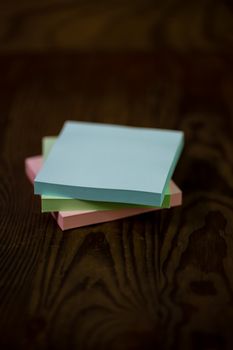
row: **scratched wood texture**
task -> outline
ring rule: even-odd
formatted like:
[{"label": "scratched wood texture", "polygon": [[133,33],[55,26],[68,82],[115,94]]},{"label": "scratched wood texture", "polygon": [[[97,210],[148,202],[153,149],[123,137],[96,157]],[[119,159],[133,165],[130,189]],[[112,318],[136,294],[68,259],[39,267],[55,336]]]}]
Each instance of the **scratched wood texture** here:
[{"label": "scratched wood texture", "polygon": [[[111,349],[116,350],[163,349],[233,349],[233,184],[232,179],[233,93],[232,56],[200,55],[102,54],[38,54],[7,54],[0,56],[1,78],[0,133],[0,349]],[[182,129],[185,133],[186,146],[174,177],[184,194],[184,202],[182,207],[103,224],[61,232],[49,214],[40,214],[40,204],[24,174],[24,160],[26,156],[39,154],[42,135],[57,135],[65,119],[86,120],[152,127]]]}]

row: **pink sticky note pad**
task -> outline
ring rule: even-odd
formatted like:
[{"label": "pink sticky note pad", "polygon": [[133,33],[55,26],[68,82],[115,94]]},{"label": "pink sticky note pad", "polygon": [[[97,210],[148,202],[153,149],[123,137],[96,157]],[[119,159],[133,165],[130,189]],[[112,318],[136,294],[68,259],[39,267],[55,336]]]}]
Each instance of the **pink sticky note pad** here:
[{"label": "pink sticky note pad", "polygon": [[[150,208],[123,208],[123,209],[103,211],[90,210],[86,211],[81,210],[73,211],[64,211],[53,213],[52,214],[55,219],[62,230],[65,230],[89,225],[111,221],[128,217],[160,209]],[[42,156],[36,156],[25,159],[25,171],[28,178],[31,182],[33,184],[36,176],[43,164],[43,160]],[[175,183],[171,179],[170,186],[170,192],[171,196],[170,201],[170,207],[178,206],[182,204],[182,192]]]}]

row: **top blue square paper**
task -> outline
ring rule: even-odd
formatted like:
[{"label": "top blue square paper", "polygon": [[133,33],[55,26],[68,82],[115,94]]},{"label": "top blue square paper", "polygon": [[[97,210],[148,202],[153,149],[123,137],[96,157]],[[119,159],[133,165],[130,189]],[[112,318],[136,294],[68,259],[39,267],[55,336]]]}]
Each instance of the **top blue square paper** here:
[{"label": "top blue square paper", "polygon": [[63,196],[88,200],[115,202],[157,206],[162,205],[166,187],[170,180],[181,152],[184,141],[183,132],[178,131],[131,127],[103,124],[67,121],[65,124],[42,169],[36,177],[34,186],[36,194]]}]

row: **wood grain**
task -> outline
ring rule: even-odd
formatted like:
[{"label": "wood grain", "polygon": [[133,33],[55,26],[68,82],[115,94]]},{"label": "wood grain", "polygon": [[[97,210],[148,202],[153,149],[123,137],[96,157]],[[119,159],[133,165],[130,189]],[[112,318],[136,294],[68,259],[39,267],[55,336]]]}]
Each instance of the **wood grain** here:
[{"label": "wood grain", "polygon": [[[232,172],[233,96],[232,55],[196,54],[155,55],[151,54],[74,54],[56,53],[0,55],[1,78],[0,129],[0,338],[1,349],[109,349],[118,350],[149,349],[232,349],[233,299],[233,191]],[[62,233],[49,215],[40,213],[39,199],[34,197],[31,188],[24,174],[24,157],[40,153],[42,135],[56,135],[66,119],[83,120],[153,127],[183,129],[186,137],[186,147],[175,173],[175,180],[184,192],[184,203],[182,207],[74,230]]]},{"label": "wood grain", "polygon": [[18,1],[13,0],[3,2],[0,6],[0,52],[61,50],[62,49],[87,51],[100,50],[114,51],[123,50],[128,51],[149,51],[172,50],[179,52],[228,52],[233,46],[233,24],[232,3],[228,0],[191,0],[187,2],[183,0],[170,0],[162,1],[140,0],[97,1],[91,0],[80,1],[68,0],[30,0]]}]

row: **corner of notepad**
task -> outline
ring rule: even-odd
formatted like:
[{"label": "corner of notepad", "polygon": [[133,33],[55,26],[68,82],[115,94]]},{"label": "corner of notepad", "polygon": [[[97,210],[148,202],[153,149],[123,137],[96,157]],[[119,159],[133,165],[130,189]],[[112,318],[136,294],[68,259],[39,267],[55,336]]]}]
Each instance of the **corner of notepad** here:
[{"label": "corner of notepad", "polygon": [[162,193],[158,194],[158,207],[162,207],[166,192],[166,187],[164,187],[164,189]]},{"label": "corner of notepad", "polygon": [[63,125],[64,126],[68,124],[77,124],[77,121],[68,119],[68,120],[65,121]]},{"label": "corner of notepad", "polygon": [[71,120],[66,120],[63,125],[63,127],[61,131],[61,134],[64,129],[73,125],[76,125],[77,123],[77,121]]},{"label": "corner of notepad", "polygon": [[185,135],[184,131],[180,130],[172,130],[176,135],[177,139],[179,139],[179,145],[183,145],[184,143]]},{"label": "corner of notepad", "polygon": [[30,159],[29,157],[25,159],[24,162],[24,168],[26,172],[29,170],[30,166],[31,157]]},{"label": "corner of notepad", "polygon": [[41,211],[42,213],[46,213],[50,211],[47,210],[47,208],[44,202],[43,198],[41,198]]},{"label": "corner of notepad", "polygon": [[35,195],[39,195],[43,194],[41,192],[41,183],[42,182],[38,181],[38,175],[37,175],[34,180],[34,193]]}]

